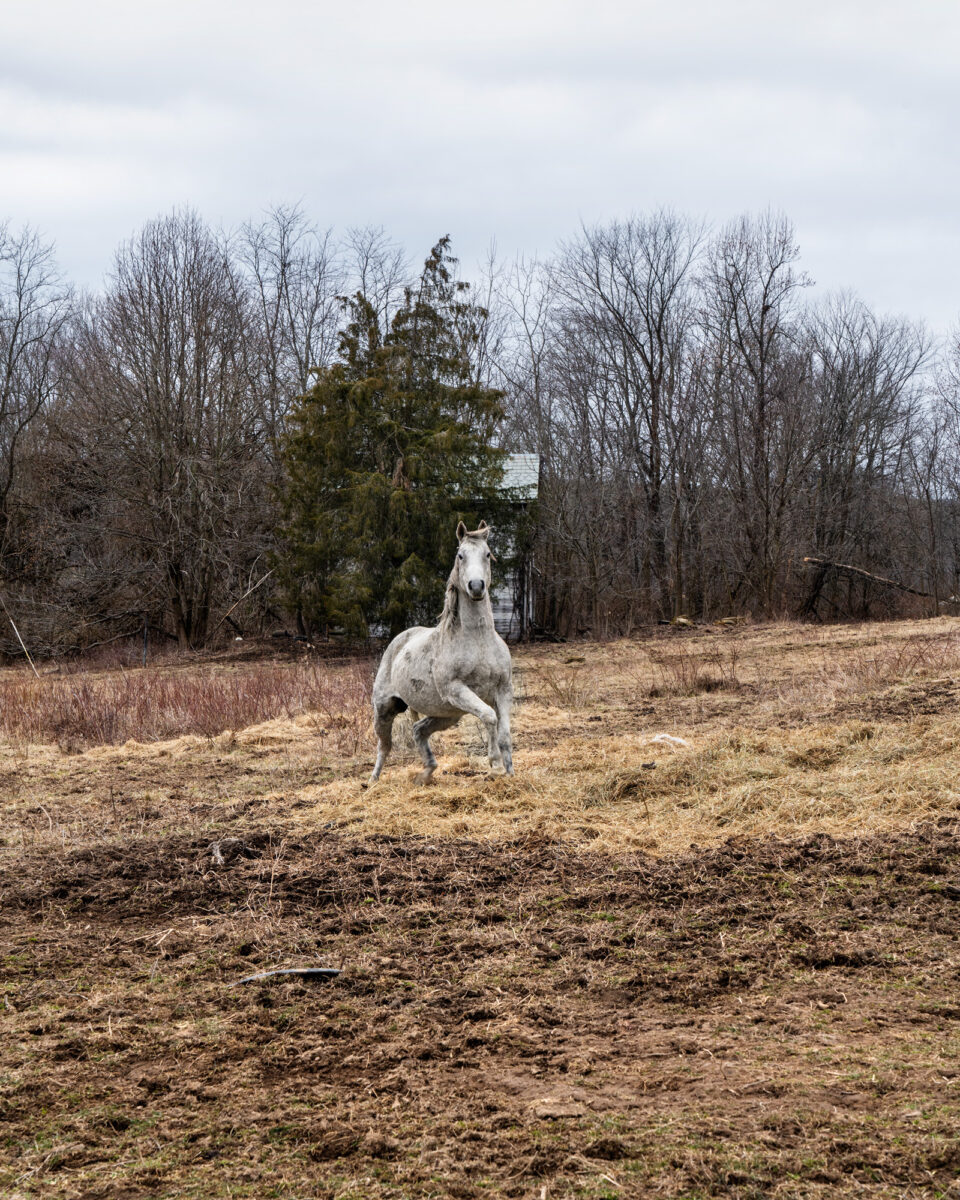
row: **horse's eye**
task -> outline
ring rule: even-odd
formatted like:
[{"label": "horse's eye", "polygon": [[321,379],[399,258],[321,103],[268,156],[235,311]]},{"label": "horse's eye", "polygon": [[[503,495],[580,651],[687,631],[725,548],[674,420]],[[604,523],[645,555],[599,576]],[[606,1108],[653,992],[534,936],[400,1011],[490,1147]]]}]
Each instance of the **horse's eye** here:
[{"label": "horse's eye", "polygon": [[464,558],[464,556],[462,552],[457,555],[458,559],[462,561]]}]

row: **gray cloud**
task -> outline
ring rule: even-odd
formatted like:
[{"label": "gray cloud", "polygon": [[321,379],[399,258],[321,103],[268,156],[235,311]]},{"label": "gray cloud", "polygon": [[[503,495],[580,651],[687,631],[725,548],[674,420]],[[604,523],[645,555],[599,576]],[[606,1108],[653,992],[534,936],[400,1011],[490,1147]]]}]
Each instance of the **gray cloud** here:
[{"label": "gray cloud", "polygon": [[213,221],[230,225],[277,201],[300,201],[320,224],[382,224],[417,256],[447,231],[467,264],[495,237],[503,251],[547,252],[579,224],[666,204],[720,222],[743,210],[779,206],[796,221],[806,267],[823,287],[851,286],[880,308],[913,313],[944,329],[959,312],[960,240],[954,230],[960,174],[950,147],[958,100],[955,61],[960,11],[936,1],[813,3],[790,15],[767,3],[684,0],[671,4],[489,2],[482,9],[429,2],[346,6],[279,0],[272,4],[173,1],[157,8],[96,0],[86,7],[64,2],[20,6],[6,14],[0,57],[0,216],[32,221],[56,239],[67,271],[95,287],[117,243],[144,220],[176,204],[191,203]]}]

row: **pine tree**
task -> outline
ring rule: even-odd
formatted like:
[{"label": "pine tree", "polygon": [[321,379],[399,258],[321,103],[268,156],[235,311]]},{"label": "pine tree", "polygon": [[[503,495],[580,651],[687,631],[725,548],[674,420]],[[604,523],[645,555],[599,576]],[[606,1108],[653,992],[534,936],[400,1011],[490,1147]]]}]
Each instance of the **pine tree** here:
[{"label": "pine tree", "polygon": [[474,528],[481,517],[502,524],[509,519],[509,497],[499,489],[504,454],[492,442],[502,411],[500,393],[477,381],[473,358],[487,313],[470,300],[469,285],[453,277],[448,237],[434,246],[416,286],[408,291],[385,336],[372,306],[360,292],[348,302],[349,321],[341,336],[339,362],[316,372],[316,383],[294,406],[281,447],[285,471],[280,569],[290,601],[310,629],[334,624],[357,636],[378,625],[395,634],[409,625],[435,620],[442,603],[445,574],[454,550],[452,532],[461,518]]}]

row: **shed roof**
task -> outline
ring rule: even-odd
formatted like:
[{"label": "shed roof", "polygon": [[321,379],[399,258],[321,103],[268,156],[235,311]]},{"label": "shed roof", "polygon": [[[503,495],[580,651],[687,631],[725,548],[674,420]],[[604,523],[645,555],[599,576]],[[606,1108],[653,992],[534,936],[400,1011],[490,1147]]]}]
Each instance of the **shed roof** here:
[{"label": "shed roof", "polygon": [[525,499],[535,499],[538,493],[540,466],[539,454],[531,453],[512,453],[505,457],[502,485],[505,489],[517,489]]}]

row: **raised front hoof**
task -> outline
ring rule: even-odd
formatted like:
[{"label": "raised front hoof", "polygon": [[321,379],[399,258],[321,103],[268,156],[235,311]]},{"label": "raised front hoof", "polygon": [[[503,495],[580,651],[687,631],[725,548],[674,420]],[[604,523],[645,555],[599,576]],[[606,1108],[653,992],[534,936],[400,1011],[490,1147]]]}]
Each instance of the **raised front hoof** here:
[{"label": "raised front hoof", "polygon": [[429,767],[420,772],[415,778],[416,784],[424,785],[431,782],[435,769],[434,767]]}]

